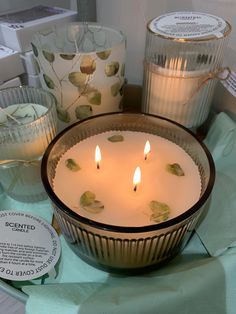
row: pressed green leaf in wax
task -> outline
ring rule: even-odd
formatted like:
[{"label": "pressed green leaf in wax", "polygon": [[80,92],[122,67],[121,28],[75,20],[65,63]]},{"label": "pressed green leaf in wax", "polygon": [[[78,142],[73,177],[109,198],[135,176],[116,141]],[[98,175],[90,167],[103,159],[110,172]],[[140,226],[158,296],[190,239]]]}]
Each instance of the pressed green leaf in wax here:
[{"label": "pressed green leaf in wax", "polygon": [[173,163],[175,164],[167,164],[166,168],[168,172],[169,172],[174,175],[179,176],[183,176],[185,175],[183,170],[179,164],[177,163]]},{"label": "pressed green leaf in wax", "polygon": [[80,69],[82,73],[87,74],[93,74],[93,73],[96,69],[96,63],[94,59],[90,56],[84,56],[81,61],[80,65]]},{"label": "pressed green leaf in wax", "polygon": [[111,54],[111,50],[108,50],[99,52],[96,53],[98,57],[102,60],[104,60],[108,59],[108,58],[110,55]]},{"label": "pressed green leaf in wax", "polygon": [[75,54],[60,54],[60,57],[65,60],[72,60],[75,56]]},{"label": "pressed green leaf in wax", "polygon": [[87,191],[83,193],[80,198],[80,204],[84,210],[85,210],[91,213],[96,213],[96,214],[101,212],[104,208],[104,206],[102,202],[98,200],[96,200],[96,196],[93,192],[89,191]]},{"label": "pressed green leaf in wax", "polygon": [[116,75],[119,69],[119,62],[114,61],[108,64],[106,64],[105,69],[105,73],[108,77]]},{"label": "pressed green leaf in wax", "polygon": [[53,81],[48,75],[44,74],[43,75],[43,76],[45,83],[49,89],[54,89],[55,85]]},{"label": "pressed green leaf in wax", "polygon": [[51,63],[54,62],[55,58],[54,54],[50,52],[45,51],[43,50],[42,52],[44,57],[47,61]]},{"label": "pressed green leaf in wax", "polygon": [[150,202],[149,206],[152,212],[151,216],[150,217],[151,220],[158,223],[165,221],[169,218],[170,211],[170,207],[165,203],[160,202],[155,200],[154,200]]},{"label": "pressed green leaf in wax", "polygon": [[96,105],[100,105],[101,103],[101,99],[102,95],[101,94],[98,90],[93,90],[95,91],[92,91],[87,94],[87,98],[90,104]]},{"label": "pressed green leaf in wax", "polygon": [[76,118],[80,120],[83,119],[87,118],[91,116],[92,116],[93,112],[92,107],[89,105],[79,105],[81,106],[77,106],[75,110],[75,114]]},{"label": "pressed green leaf in wax", "polygon": [[124,137],[122,135],[118,134],[116,135],[114,135],[107,138],[109,140],[107,141],[114,142],[120,142],[124,141]]},{"label": "pressed green leaf in wax", "polygon": [[78,163],[73,159],[69,158],[70,159],[65,160],[65,164],[68,169],[74,172],[76,172],[80,170],[81,169]]},{"label": "pressed green leaf in wax", "polygon": [[9,106],[5,108],[0,108],[0,125],[7,127],[10,127],[17,124],[25,124],[30,123],[34,121],[45,113],[48,109],[45,107],[41,105],[34,104],[28,103],[22,104],[14,104]]},{"label": "pressed green leaf in wax", "polygon": [[79,87],[82,85],[85,85],[87,78],[87,74],[79,72],[71,72],[70,74],[69,72],[68,78],[69,80],[74,86]]},{"label": "pressed green leaf in wax", "polygon": [[120,90],[120,82],[117,82],[111,86],[111,92],[112,96],[115,96],[113,97],[117,96]]}]

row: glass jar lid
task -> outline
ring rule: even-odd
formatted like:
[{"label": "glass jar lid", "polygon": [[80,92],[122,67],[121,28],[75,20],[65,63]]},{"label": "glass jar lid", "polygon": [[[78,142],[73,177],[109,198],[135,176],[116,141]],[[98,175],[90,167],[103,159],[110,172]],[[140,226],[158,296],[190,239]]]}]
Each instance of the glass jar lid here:
[{"label": "glass jar lid", "polygon": [[148,29],[154,34],[162,37],[167,39],[171,39],[177,41],[199,41],[206,40],[219,39],[226,36],[230,33],[231,29],[231,25],[226,21],[220,17],[215,16],[210,14],[197,12],[173,12],[168,14],[162,15],[150,21],[148,25]]}]

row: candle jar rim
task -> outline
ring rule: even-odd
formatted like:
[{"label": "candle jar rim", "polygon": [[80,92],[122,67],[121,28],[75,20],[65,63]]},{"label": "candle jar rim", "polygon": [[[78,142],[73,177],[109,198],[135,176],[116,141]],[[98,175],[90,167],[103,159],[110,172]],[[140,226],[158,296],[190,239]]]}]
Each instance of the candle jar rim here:
[{"label": "candle jar rim", "polygon": [[[98,229],[114,232],[125,233],[136,233],[145,232],[164,229],[183,222],[196,213],[205,204],[209,197],[213,188],[215,180],[215,166],[211,154],[206,146],[193,132],[177,122],[171,120],[160,116],[144,113],[126,113],[114,112],[112,113],[106,113],[90,117],[82,121],[78,121],[69,126],[58,134],[49,145],[44,154],[41,166],[41,177],[46,191],[51,200],[58,208],[75,221],[80,222]],[[53,190],[52,185],[49,181],[47,170],[47,166],[50,160],[50,153],[54,157],[53,149],[59,140],[68,133],[72,132],[73,128],[88,124],[92,121],[93,122],[99,119],[108,118],[112,119],[112,117],[119,117],[121,120],[123,117],[151,119],[158,120],[173,126],[188,134],[201,148],[203,153],[204,153],[209,166],[209,173],[210,171],[209,179],[206,185],[206,189],[195,204],[190,208],[181,214],[164,222],[142,226],[119,226],[98,222],[85,217],[78,214],[72,210],[58,198],[56,194]],[[134,131],[130,125],[130,129],[125,129]]]},{"label": "candle jar rim", "polygon": [[[72,55],[77,54],[82,55],[88,55],[105,51],[106,50],[116,49],[120,45],[126,42],[126,36],[122,31],[117,29],[110,26],[103,25],[96,22],[70,22],[63,25],[57,25],[50,28],[49,29],[45,29],[46,35],[42,34],[42,31],[35,32],[31,44],[33,48],[33,52],[35,53],[35,48],[44,50],[45,52],[61,54]],[[112,34],[116,36],[112,43],[111,42],[107,45],[103,46],[99,44],[96,49],[92,49],[89,51],[84,51],[80,50],[76,51],[76,47],[74,45],[74,50],[70,52],[67,48],[67,45],[63,45],[63,47],[59,47],[55,45],[53,45],[53,49],[43,45],[41,41],[46,41],[47,36],[53,34],[55,43],[60,37],[63,29],[76,27],[77,26],[82,27],[82,28],[86,27],[90,27],[92,29],[104,30],[108,33]],[[51,42],[50,41],[49,45],[53,44]]]},{"label": "candle jar rim", "polygon": [[[5,93],[7,94],[12,92],[13,93],[19,91],[29,91],[38,92],[46,96],[50,101],[47,101],[47,106],[42,105],[44,104],[39,103],[35,103],[36,104],[46,107],[47,109],[44,113],[37,118],[30,122],[28,122],[21,124],[16,124],[9,126],[11,127],[5,126],[1,126],[0,132],[9,132],[10,129],[11,131],[24,129],[26,127],[32,127],[40,121],[42,121],[47,118],[48,115],[51,111],[56,110],[56,102],[55,98],[50,92],[45,90],[42,88],[30,86],[19,86],[15,87],[10,87],[0,90],[0,96],[4,94]],[[8,105],[16,105],[23,104],[23,102],[15,101],[13,104],[12,102]],[[5,108],[1,107],[1,103],[0,101],[0,106],[3,110]],[[29,103],[34,103],[32,101]],[[24,104],[26,103],[28,102],[24,102]]]}]

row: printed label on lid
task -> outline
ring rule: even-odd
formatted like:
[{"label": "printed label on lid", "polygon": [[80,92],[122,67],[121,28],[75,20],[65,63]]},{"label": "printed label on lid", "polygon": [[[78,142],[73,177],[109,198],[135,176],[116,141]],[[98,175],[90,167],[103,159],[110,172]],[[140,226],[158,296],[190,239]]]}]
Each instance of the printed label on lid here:
[{"label": "printed label on lid", "polygon": [[23,281],[37,278],[49,272],[56,264],[60,256],[61,247],[59,238],[53,227],[44,220],[39,217],[26,212],[8,211],[0,211],[0,277],[5,279]]},{"label": "printed label on lid", "polygon": [[153,32],[160,35],[177,39],[177,38],[190,39],[199,38],[203,38],[215,36],[218,38],[223,37],[226,26],[226,22],[222,18],[212,15],[196,12],[176,12],[164,15],[163,15],[152,20],[149,25],[149,29]]}]

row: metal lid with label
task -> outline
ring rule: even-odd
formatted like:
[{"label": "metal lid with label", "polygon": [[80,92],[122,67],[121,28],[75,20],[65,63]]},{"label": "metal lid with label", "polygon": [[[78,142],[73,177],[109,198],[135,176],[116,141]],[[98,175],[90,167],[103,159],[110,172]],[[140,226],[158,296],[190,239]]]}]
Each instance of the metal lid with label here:
[{"label": "metal lid with label", "polygon": [[194,12],[174,12],[168,14],[162,15],[152,20],[148,25],[149,30],[155,34],[169,39],[190,41],[193,40],[206,40],[212,39],[221,38],[227,35],[231,30],[230,24],[221,18],[216,16],[204,13]]},{"label": "metal lid with label", "polygon": [[19,280],[19,281],[35,279],[51,271],[57,262],[60,256],[61,248],[59,237],[53,227],[40,217],[31,214],[27,212],[9,211],[0,211],[0,277],[9,280]]}]

